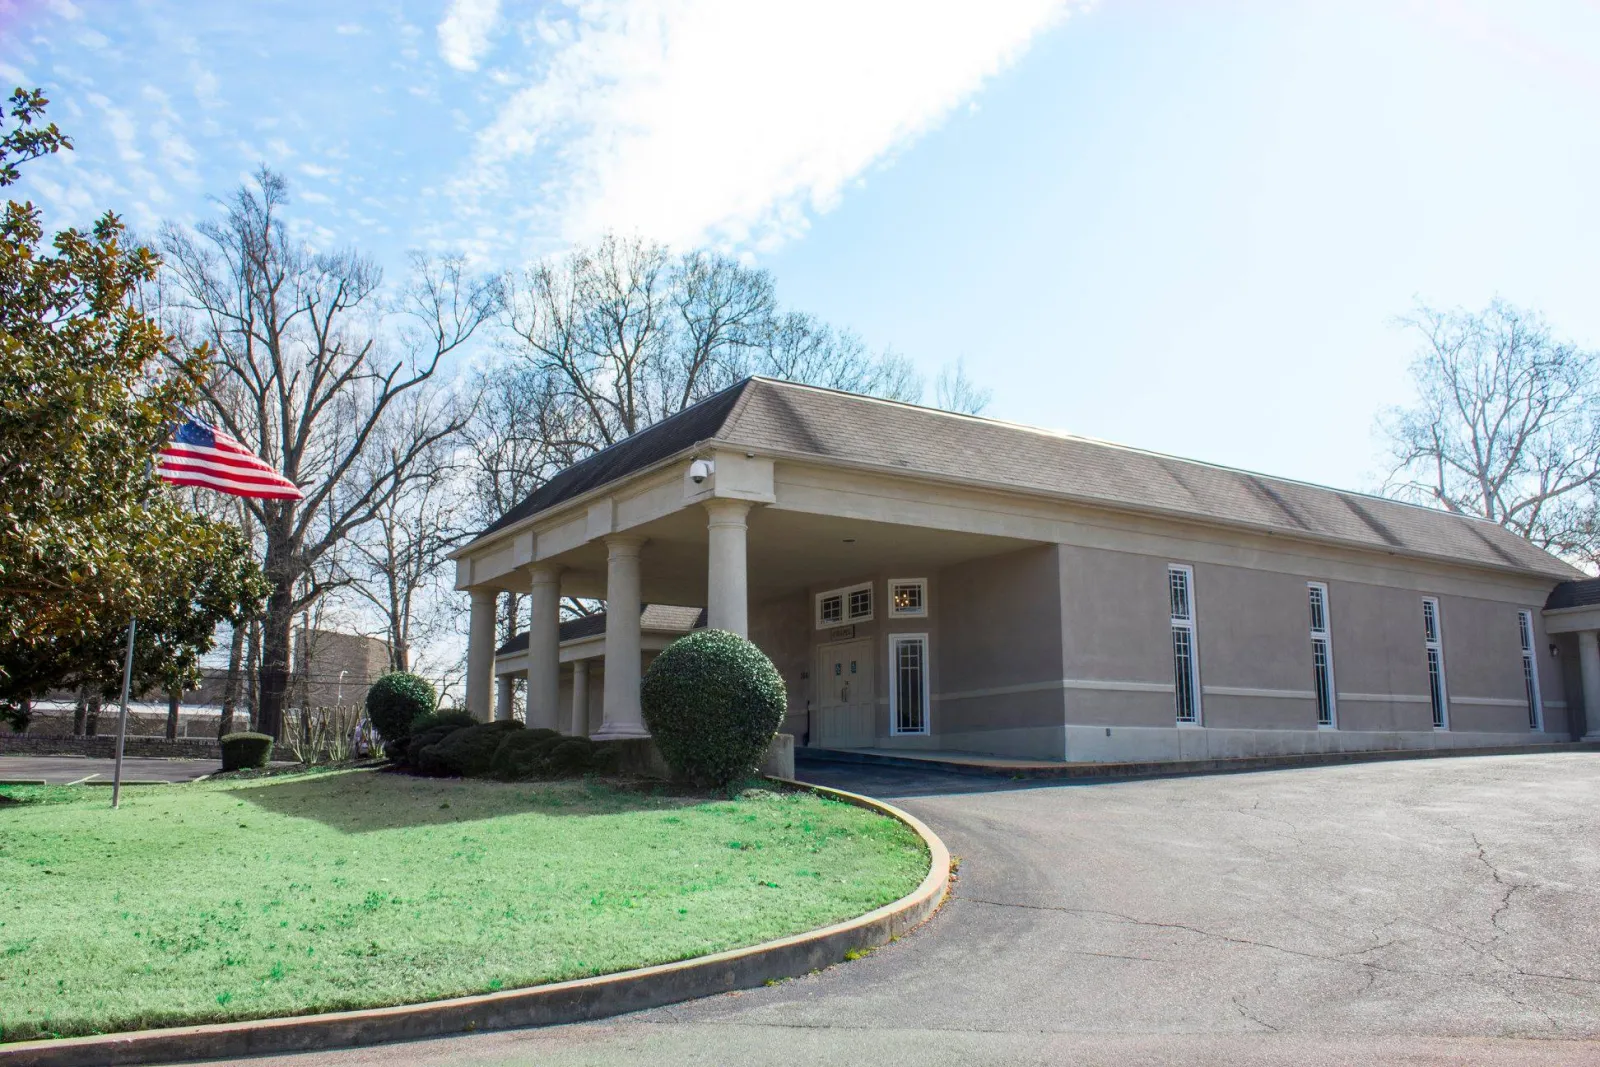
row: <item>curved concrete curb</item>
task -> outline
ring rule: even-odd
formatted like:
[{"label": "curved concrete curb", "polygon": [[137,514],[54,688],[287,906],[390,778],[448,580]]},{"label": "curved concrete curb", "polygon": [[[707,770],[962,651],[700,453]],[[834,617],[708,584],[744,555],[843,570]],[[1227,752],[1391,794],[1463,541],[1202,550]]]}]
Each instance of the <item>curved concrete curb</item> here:
[{"label": "curved concrete curb", "polygon": [[946,846],[928,827],[904,811],[869,797],[780,778],[780,782],[885,814],[906,824],[922,838],[930,853],[930,871],[913,893],[864,915],[831,926],[758,945],[667,964],[572,981],[410,1005],[292,1017],[0,1045],[2,1067],[79,1067],[238,1058],[267,1054],[371,1045],[469,1032],[553,1025],[591,1020],[765,984],[773,980],[795,977],[843,961],[847,952],[880,946],[927,920],[942,902],[948,886],[950,857]]}]

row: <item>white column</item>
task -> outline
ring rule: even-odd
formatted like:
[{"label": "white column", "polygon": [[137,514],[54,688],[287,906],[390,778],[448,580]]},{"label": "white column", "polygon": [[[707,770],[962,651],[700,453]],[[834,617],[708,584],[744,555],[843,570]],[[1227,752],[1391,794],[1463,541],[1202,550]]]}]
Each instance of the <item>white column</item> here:
[{"label": "white column", "polygon": [[639,554],[645,539],[629,536],[607,537],[608,561],[602,727],[593,735],[596,740],[648,737],[640,707],[641,655],[640,613],[641,607]]},{"label": "white column", "polygon": [[513,696],[515,676],[510,674],[497,675],[496,681],[497,687],[494,715],[495,720],[509,720],[513,718]]},{"label": "white column", "polygon": [[747,516],[751,506],[749,502],[727,499],[714,499],[704,503],[708,513],[708,626],[748,637]]},{"label": "white column", "polygon": [[558,729],[559,677],[559,641],[560,567],[539,564],[528,569],[531,582],[528,659],[528,683],[526,725],[530,728]]},{"label": "white column", "polygon": [[576,660],[573,664],[573,675],[571,721],[571,735],[581,737],[588,735],[588,710],[589,704],[588,689],[589,673],[587,660]]},{"label": "white column", "polygon": [[470,616],[468,642],[468,670],[465,686],[466,710],[478,720],[485,721],[489,718],[495,654],[496,612],[497,591],[486,588],[472,588],[470,592]]},{"label": "white column", "polygon": [[1577,631],[1577,636],[1586,725],[1584,738],[1600,740],[1600,636],[1593,630]]}]

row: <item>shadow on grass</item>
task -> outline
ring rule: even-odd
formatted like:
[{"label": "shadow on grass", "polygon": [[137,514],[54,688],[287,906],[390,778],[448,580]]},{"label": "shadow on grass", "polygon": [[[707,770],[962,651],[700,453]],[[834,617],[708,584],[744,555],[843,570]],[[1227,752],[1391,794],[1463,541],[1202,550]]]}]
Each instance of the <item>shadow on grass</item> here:
[{"label": "shadow on grass", "polygon": [[278,815],[311,819],[344,833],[360,833],[410,827],[457,824],[515,814],[534,813],[549,816],[593,816],[652,810],[667,810],[712,801],[719,798],[647,784],[619,783],[585,780],[507,783],[462,779],[421,778],[390,772],[360,771],[260,781],[227,791],[230,795]]}]

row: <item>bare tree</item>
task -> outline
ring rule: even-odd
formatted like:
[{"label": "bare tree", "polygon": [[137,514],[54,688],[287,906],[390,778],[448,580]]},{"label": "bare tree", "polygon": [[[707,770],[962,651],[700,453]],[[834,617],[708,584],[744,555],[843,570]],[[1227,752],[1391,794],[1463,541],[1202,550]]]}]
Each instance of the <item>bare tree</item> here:
[{"label": "bare tree", "polygon": [[958,358],[954,364],[945,366],[938,375],[935,386],[936,406],[945,410],[978,416],[987,408],[992,398],[992,391],[978,386],[966,373],[964,359]]},{"label": "bare tree", "polygon": [[1597,354],[1556,338],[1538,315],[1497,300],[1481,311],[1438,311],[1423,306],[1401,323],[1421,337],[1421,347],[1410,371],[1419,396],[1416,405],[1392,411],[1379,422],[1394,462],[1384,490],[1391,494],[1497,522],[1547,549],[1594,559],[1594,490],[1600,475],[1600,393],[1595,378]]},{"label": "bare tree", "polygon": [[456,428],[433,423],[379,463],[364,462],[398,399],[433,379],[445,357],[467,342],[499,306],[496,285],[470,278],[459,261],[414,259],[413,279],[393,303],[386,302],[379,268],[353,251],[317,253],[292,236],[282,213],[289,200],[285,180],[264,168],[230,199],[225,219],[200,225],[197,235],[169,224],[162,242],[189,332],[215,349],[214,373],[203,390],[223,427],[304,489],[303,501],[253,501],[248,505],[265,541],[264,569],[273,586],[261,632],[258,730],[275,735],[281,731],[293,617],[344,580],[341,568],[326,566],[328,557],[406,487],[410,467]]},{"label": "bare tree", "polygon": [[[361,462],[378,468],[365,474],[366,480],[376,480],[403,463],[402,479],[395,492],[377,504],[372,521],[351,536],[348,568],[354,592],[375,610],[382,622],[392,670],[410,671],[415,645],[432,637],[438,621],[436,590],[447,551],[456,542],[462,493],[451,453],[458,432],[468,420],[454,394],[431,385],[402,396]],[[429,448],[407,460],[416,440],[431,441]]]}]

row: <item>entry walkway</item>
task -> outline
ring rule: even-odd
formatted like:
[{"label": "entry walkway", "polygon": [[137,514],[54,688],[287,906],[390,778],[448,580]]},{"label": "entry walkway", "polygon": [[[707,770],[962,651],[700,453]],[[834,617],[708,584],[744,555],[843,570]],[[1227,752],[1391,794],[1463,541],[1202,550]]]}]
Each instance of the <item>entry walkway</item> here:
[{"label": "entry walkway", "polygon": [[1574,753],[1316,767],[1278,773],[1096,783],[1024,782],[903,767],[811,766],[801,775],[888,799],[928,822],[962,861],[952,898],[924,928],[860,960],[775,986],[587,1024],[262,1060],[257,1067],[352,1067],[356,1065],[718,1065],[873,1064],[927,1067],[1012,1064],[1153,1065],[1592,1064],[1600,1058],[1600,808],[1600,755]]}]

